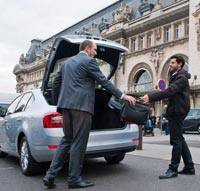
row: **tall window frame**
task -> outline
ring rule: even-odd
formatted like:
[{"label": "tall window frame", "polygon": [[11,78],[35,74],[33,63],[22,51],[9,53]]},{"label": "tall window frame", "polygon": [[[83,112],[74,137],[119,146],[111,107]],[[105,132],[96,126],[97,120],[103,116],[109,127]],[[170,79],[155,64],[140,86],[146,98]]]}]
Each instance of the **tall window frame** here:
[{"label": "tall window frame", "polygon": [[146,48],[145,45],[145,35],[140,35],[138,39],[139,41],[139,45],[138,43],[139,50],[142,50]]},{"label": "tall window frame", "polygon": [[155,45],[154,44],[153,32],[148,32],[147,35],[147,48],[149,48]]},{"label": "tall window frame", "polygon": [[185,26],[184,29],[185,27],[184,36],[189,36],[189,19],[188,19],[186,20],[185,20],[184,24]]},{"label": "tall window frame", "polygon": [[181,22],[177,23],[174,25],[174,34],[175,40],[179,39],[183,37],[183,26]]},{"label": "tall window frame", "polygon": [[132,48],[131,48],[133,52],[137,51],[138,49],[138,38],[136,37],[135,36],[132,40]]}]

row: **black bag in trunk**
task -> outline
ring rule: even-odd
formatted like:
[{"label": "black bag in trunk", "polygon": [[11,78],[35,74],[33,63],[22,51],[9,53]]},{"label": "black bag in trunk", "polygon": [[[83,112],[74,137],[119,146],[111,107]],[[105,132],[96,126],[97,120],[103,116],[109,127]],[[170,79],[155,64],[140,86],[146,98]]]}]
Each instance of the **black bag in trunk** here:
[{"label": "black bag in trunk", "polygon": [[131,105],[130,104],[128,101],[124,103],[124,105],[121,110],[121,115],[122,119],[123,119],[128,122],[132,122],[137,124],[140,125],[144,125],[148,118],[149,114],[149,107],[139,102],[135,102],[137,103],[133,106]]}]

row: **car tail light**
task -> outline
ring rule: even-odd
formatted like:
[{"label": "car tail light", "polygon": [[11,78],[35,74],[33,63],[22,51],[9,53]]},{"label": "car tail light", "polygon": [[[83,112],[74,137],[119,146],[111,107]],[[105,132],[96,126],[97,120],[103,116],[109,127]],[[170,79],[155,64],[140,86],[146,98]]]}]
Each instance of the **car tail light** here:
[{"label": "car tail light", "polygon": [[43,119],[43,127],[46,128],[59,128],[63,127],[62,118],[62,114],[61,114],[57,112],[53,113],[51,113],[44,116]]},{"label": "car tail light", "polygon": [[52,150],[57,149],[58,146],[56,145],[48,145],[48,149]]},{"label": "car tail light", "polygon": [[136,138],[132,139],[132,142],[138,142],[139,140],[139,138]]}]

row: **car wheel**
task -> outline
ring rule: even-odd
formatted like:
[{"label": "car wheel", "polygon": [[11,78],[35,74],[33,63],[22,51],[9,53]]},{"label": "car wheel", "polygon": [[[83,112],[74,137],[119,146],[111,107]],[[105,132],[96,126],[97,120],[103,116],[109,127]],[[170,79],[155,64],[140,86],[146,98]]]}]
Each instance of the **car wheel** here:
[{"label": "car wheel", "polygon": [[198,133],[200,134],[200,125],[198,125],[197,128]]},{"label": "car wheel", "polygon": [[0,151],[0,158],[3,158],[7,156],[8,154],[2,151]]},{"label": "car wheel", "polygon": [[121,153],[121,154],[112,155],[110,156],[106,156],[104,157],[106,161],[110,164],[117,164],[121,162],[124,158],[125,157],[125,153]]},{"label": "car wheel", "polygon": [[20,157],[19,160],[21,169],[23,174],[26,175],[32,175],[36,172],[37,168],[37,163],[33,158],[30,152],[29,146],[26,137],[23,137],[20,143],[19,152]]}]

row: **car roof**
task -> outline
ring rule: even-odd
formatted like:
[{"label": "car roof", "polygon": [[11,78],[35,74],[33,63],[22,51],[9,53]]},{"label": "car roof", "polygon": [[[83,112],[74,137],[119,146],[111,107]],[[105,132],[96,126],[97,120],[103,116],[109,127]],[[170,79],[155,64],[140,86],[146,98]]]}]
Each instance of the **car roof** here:
[{"label": "car roof", "polygon": [[102,45],[110,47],[112,47],[119,50],[123,52],[126,51],[128,51],[128,49],[120,44],[114,41],[100,37],[95,36],[79,35],[67,35],[63,36],[57,38],[60,39],[58,38],[62,39],[67,40],[73,43],[79,44],[85,40],[90,40],[94,42],[94,43],[98,45]]}]

